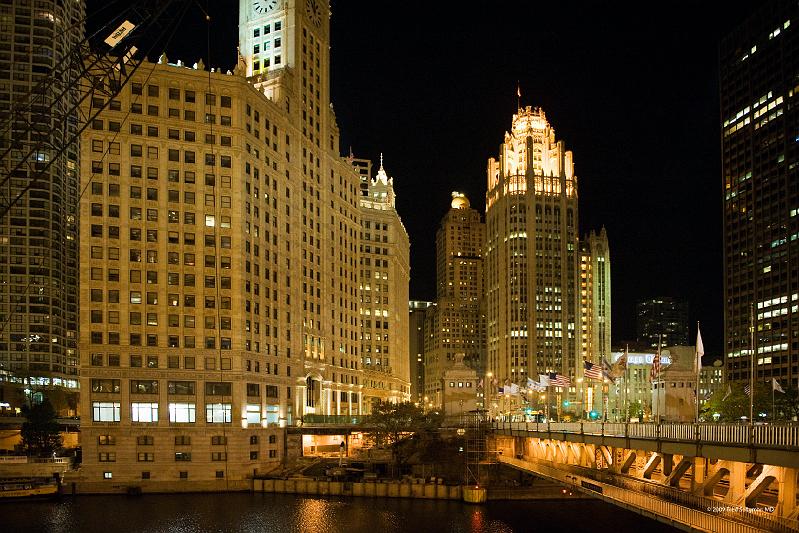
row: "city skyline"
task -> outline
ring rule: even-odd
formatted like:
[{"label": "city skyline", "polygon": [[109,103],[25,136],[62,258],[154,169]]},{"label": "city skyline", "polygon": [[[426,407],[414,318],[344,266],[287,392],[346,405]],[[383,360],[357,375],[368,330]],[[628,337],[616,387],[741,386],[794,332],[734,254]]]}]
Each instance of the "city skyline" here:
[{"label": "city skyline", "polygon": [[[429,6],[411,2],[395,8],[358,2],[333,3],[331,7],[331,96],[341,131],[341,149],[376,162],[382,152],[396,179],[397,207],[411,237],[411,299],[432,299],[435,293],[434,240],[428,237],[445,210],[451,190],[464,190],[474,207],[484,214],[485,168],[517,108],[517,82],[521,90],[521,104],[543,107],[576,153],[576,172],[581,181],[581,233],[607,226],[615,261],[613,292],[615,322],[612,339],[634,338],[637,298],[665,295],[691,298],[691,325],[700,320],[709,356],[722,355],[722,277],[717,43],[755,8],[741,1],[738,9],[717,9],[722,4],[681,5],[652,19],[639,20],[636,10],[591,5],[563,12],[543,5],[534,14],[520,3],[505,9],[515,17],[500,17],[503,27],[468,19],[471,15],[447,3]],[[212,6],[212,64],[227,70],[235,63],[236,20],[224,16],[224,6]],[[170,58],[192,61],[206,55],[204,42],[205,24],[197,9],[183,22],[190,37],[169,47]],[[533,21],[544,21],[537,32],[528,30]],[[367,74],[347,75],[357,69]]]}]

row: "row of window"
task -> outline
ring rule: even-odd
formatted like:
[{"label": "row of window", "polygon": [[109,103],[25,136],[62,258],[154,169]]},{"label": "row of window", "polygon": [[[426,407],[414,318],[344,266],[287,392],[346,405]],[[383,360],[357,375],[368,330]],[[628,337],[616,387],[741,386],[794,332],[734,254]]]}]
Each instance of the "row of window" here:
[{"label": "row of window", "polygon": [[[103,471],[103,479],[108,480],[113,479],[113,472],[109,471]],[[147,480],[151,479],[151,473],[148,471],[143,471],[141,474],[141,480]],[[178,479],[188,479],[189,475],[188,471],[180,471],[178,475]],[[215,473],[216,478],[220,479],[224,478],[224,470],[217,470]],[[154,455],[150,453],[150,458],[141,460],[144,462],[154,461]],[[276,451],[271,450],[269,454],[270,458],[277,457]],[[274,454],[271,452],[275,452]]]},{"label": "row of window", "polygon": [[[147,84],[147,97],[160,97],[160,89],[158,85]],[[183,90],[184,102],[189,103],[196,103],[196,92],[192,90]],[[139,96],[143,95],[143,84],[138,82],[131,82],[131,94]],[[217,95],[213,93],[205,93],[205,105],[209,105],[213,106],[217,105]],[[168,96],[169,100],[180,100],[180,89],[176,88],[168,88]],[[221,96],[219,101],[222,108],[231,108],[232,100],[230,96]],[[101,106],[103,102],[98,102]]]},{"label": "row of window", "polygon": [[[270,34],[273,29],[274,33],[282,30],[282,21],[276,21],[272,24],[267,24],[263,26],[263,35],[265,36]],[[257,38],[261,36],[261,27],[253,29],[253,37]]]},{"label": "row of window", "polygon": [[[90,357],[91,366],[98,366],[120,367],[120,354],[114,354],[92,353]],[[158,361],[158,356],[148,356],[144,359],[142,355],[132,354],[129,359],[129,368],[148,368],[155,369],[159,368]],[[232,370],[232,358],[204,357],[204,370]],[[183,356],[183,368],[187,370],[194,370],[198,368],[195,356]],[[181,368],[179,355],[167,355],[167,368],[172,369]],[[264,362],[264,369],[266,374],[279,375],[279,367],[277,363]],[[183,348],[196,348],[194,336],[184,336]],[[168,348],[179,348],[178,336],[169,336]],[[273,354],[277,356],[277,345],[265,344],[267,356]],[[254,361],[254,372],[260,373],[261,361]],[[246,371],[253,371],[252,360],[246,360]],[[245,344],[245,351],[251,351],[251,339],[246,339]],[[254,344],[255,352],[260,354],[260,344],[257,340]],[[290,367],[286,367],[286,376],[291,376]],[[269,389],[267,389],[267,397],[273,396]],[[20,348],[20,352],[28,352]],[[277,397],[276,390],[273,397]],[[0,361],[4,357],[0,355]],[[146,362],[146,367],[142,364]]]},{"label": "row of window", "polygon": [[[90,343],[96,345],[120,345],[120,334],[117,332],[109,332],[104,342],[104,332],[94,331],[90,335]],[[158,334],[149,334],[143,335],[139,333],[131,333],[129,339],[130,346],[142,346],[144,340],[144,345],[151,347],[159,347]],[[217,348],[217,337],[213,336],[204,336],[204,348],[213,350]],[[233,345],[230,337],[220,337],[218,345],[221,350],[231,350]],[[177,348],[179,339],[177,335],[169,335],[169,347]],[[193,336],[189,338],[184,338],[184,348],[195,348],[194,340]],[[221,370],[230,370],[230,358],[223,358]],[[207,364],[210,359],[212,370],[215,366],[215,358],[207,358]],[[134,364],[133,358],[137,356],[131,356],[131,366],[135,365]],[[140,362],[136,361],[140,367]]]},{"label": "row of window", "polygon": [[[99,446],[113,446],[117,444],[117,440],[115,435],[107,435],[99,435],[97,440]],[[137,446],[153,446],[155,441],[154,437],[149,435],[141,435],[136,437],[136,442]],[[179,435],[174,437],[174,446],[191,446],[191,437],[186,435]],[[224,445],[228,445],[228,437],[223,435],[215,435],[210,437],[210,444],[213,446]],[[259,444],[259,435],[251,435],[249,439],[250,446]],[[277,436],[273,434],[268,437],[269,444],[277,444]]]},{"label": "row of window", "polygon": [[[102,463],[109,462],[116,462],[117,452],[100,452],[98,455],[98,461]],[[192,452],[174,452],[174,461],[179,462],[192,462]],[[152,452],[137,452],[137,462],[155,462],[155,454]],[[227,461],[227,452],[210,452],[211,461]],[[249,452],[249,460],[257,460],[259,456],[259,452],[254,449]],[[269,454],[269,458],[277,458],[277,450],[268,450]],[[142,479],[149,479],[149,472],[148,477]]]},{"label": "row of window", "polygon": [[[159,402],[130,402],[130,421],[137,423],[157,423],[159,419]],[[121,402],[94,401],[92,405],[92,421],[97,422],[106,422],[117,423],[121,421]],[[169,423],[196,423],[196,404],[192,402],[168,402]],[[232,423],[232,403],[205,403],[206,423],[212,424],[223,423]],[[247,423],[256,425],[278,422],[277,412],[273,411],[262,413],[261,404],[246,404],[245,417]]]},{"label": "row of window", "polygon": [[[121,380],[97,378],[91,380],[92,393],[121,393]],[[159,380],[139,380],[131,379],[130,384],[130,393],[135,394],[159,394]],[[167,390],[169,395],[196,395],[196,381],[167,381]],[[211,396],[230,396],[232,392],[232,384],[228,382],[205,382],[205,394]],[[257,383],[246,383],[246,393],[248,397],[261,397],[261,385]],[[269,398],[278,398],[278,386],[265,385],[265,395]]]},{"label": "row of window", "polygon": [[[106,142],[102,139],[92,139],[91,144],[91,151],[95,153],[106,153],[106,149],[109,155],[121,155],[121,143],[117,141],[108,141],[106,146]],[[141,124],[131,123],[129,130],[130,134],[135,135],[145,135],[152,138],[159,138],[161,130],[158,125],[149,125],[145,126]],[[187,142],[197,142],[197,133],[192,130],[183,130],[183,134],[182,139]],[[174,128],[167,128],[167,138],[171,140],[181,140],[181,130]],[[228,135],[219,135],[219,141],[221,146],[229,147],[232,146],[232,137]],[[203,138],[205,144],[211,145],[215,145],[217,140],[217,135],[210,133],[206,133]]]}]

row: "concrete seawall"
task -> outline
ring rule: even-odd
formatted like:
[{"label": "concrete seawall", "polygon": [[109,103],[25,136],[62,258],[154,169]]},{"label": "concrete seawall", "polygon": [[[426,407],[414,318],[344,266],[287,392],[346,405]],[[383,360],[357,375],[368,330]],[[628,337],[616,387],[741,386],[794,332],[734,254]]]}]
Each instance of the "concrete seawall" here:
[{"label": "concrete seawall", "polygon": [[328,496],[380,497],[401,498],[430,499],[461,500],[462,492],[461,486],[449,486],[441,484],[431,484],[391,482],[357,482],[325,481],[301,479],[254,479],[253,484],[254,492],[297,494]]}]

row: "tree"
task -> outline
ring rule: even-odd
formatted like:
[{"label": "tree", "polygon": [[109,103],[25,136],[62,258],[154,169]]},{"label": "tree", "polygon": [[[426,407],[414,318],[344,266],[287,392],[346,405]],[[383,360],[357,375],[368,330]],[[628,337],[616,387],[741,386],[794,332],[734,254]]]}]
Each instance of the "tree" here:
[{"label": "tree", "polygon": [[636,400],[629,403],[628,408],[628,416],[627,421],[633,418],[637,418],[642,421],[644,412],[642,401]]},{"label": "tree", "polygon": [[[734,422],[740,421],[745,416],[748,420],[749,414],[750,397],[745,393],[745,384],[735,383],[721,390],[716,391],[702,408],[701,415],[705,421]],[[761,420],[760,413],[771,413],[771,388],[769,383],[755,383],[754,406],[754,420]]]},{"label": "tree", "polygon": [[42,457],[51,455],[61,447],[62,441],[55,411],[49,400],[45,398],[44,400],[24,409],[23,413],[27,419],[21,428],[22,446],[28,455]]},{"label": "tree", "polygon": [[774,392],[774,399],[776,415],[774,418],[778,420],[795,420],[799,415],[799,389],[792,387],[784,387],[785,393]]},{"label": "tree", "polygon": [[390,446],[394,463],[401,471],[411,456],[418,451],[429,447],[438,437],[436,431],[441,425],[443,418],[442,414],[431,412],[425,413],[423,409],[409,402],[399,403],[393,403],[386,401],[380,401],[373,406],[372,412],[362,423],[366,440],[376,446]]},{"label": "tree", "polygon": [[385,446],[394,444],[415,433],[429,432],[440,427],[443,416],[437,413],[425,413],[423,409],[409,402],[399,403],[393,403],[386,401],[380,401],[373,406],[371,414],[366,418],[362,424],[367,426],[368,438],[375,446]]}]

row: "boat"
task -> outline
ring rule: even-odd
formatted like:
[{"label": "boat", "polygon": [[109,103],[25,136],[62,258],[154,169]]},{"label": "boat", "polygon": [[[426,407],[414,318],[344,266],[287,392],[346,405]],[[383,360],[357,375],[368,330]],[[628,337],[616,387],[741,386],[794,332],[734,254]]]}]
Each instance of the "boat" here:
[{"label": "boat", "polygon": [[51,498],[59,495],[59,485],[56,480],[43,478],[12,478],[8,479],[0,479],[0,501],[9,500],[43,498]]}]

